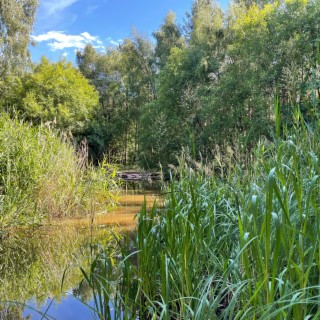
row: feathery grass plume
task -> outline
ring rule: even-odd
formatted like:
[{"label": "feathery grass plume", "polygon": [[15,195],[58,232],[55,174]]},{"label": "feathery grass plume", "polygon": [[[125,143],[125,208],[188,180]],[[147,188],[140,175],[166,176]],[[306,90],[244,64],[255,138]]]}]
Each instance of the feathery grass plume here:
[{"label": "feathery grass plume", "polygon": [[96,169],[88,163],[86,156],[79,155],[69,143],[47,128],[43,127],[35,127],[15,119],[9,119],[7,115],[1,114],[0,119],[0,173],[1,177],[0,186],[0,227],[42,223],[44,218],[67,217],[86,214],[91,210],[98,212],[107,210],[109,206],[115,203],[117,196],[117,188],[113,178],[115,173],[113,168],[104,163]]}]

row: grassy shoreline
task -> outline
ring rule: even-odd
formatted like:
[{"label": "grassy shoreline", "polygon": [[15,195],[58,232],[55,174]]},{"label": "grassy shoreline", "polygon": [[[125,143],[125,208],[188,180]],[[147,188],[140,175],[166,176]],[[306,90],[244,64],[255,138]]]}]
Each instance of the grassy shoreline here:
[{"label": "grassy shoreline", "polygon": [[30,124],[15,119],[11,119],[3,113],[0,117],[0,172],[1,176],[0,187],[0,227],[31,225],[42,224],[46,219],[79,216],[105,211],[116,203],[118,191],[118,187],[115,181],[115,169],[104,162],[98,167],[93,167],[88,161],[86,145],[82,145],[77,152],[71,144],[65,139],[45,126],[34,127]]}]

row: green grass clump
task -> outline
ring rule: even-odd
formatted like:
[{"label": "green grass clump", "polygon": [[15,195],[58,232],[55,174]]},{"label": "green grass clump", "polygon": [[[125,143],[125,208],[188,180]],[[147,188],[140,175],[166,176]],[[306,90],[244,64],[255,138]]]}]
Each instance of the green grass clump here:
[{"label": "green grass clump", "polygon": [[[133,319],[138,314],[141,319],[294,319],[318,319],[320,315],[320,199],[319,195],[320,169],[319,157],[320,151],[320,125],[309,127],[304,124],[282,138],[278,137],[273,143],[262,143],[257,147],[252,161],[246,166],[234,159],[228,163],[228,170],[212,170],[180,160],[180,180],[170,184],[164,208],[159,210],[156,206],[148,213],[144,205],[139,216],[137,233],[134,240],[121,245],[123,259],[118,263],[113,263],[114,275],[109,271],[107,281],[113,284],[112,295],[118,314],[122,311],[123,319]],[[95,284],[107,292],[99,272],[99,280]],[[93,267],[91,275],[98,274]]]},{"label": "green grass clump", "polygon": [[79,216],[91,212],[103,211],[116,200],[116,187],[111,176],[115,173],[104,164],[98,168],[94,168],[88,165],[86,148],[84,146],[78,153],[69,143],[47,128],[43,127],[34,127],[21,121],[9,119],[7,115],[0,115],[0,227],[34,224],[42,223],[43,219],[47,218]]}]

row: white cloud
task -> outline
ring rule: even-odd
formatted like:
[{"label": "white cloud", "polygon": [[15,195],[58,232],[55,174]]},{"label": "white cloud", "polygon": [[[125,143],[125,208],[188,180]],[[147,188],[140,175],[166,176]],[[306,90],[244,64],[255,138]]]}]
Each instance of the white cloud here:
[{"label": "white cloud", "polygon": [[108,37],[107,39],[111,45],[115,46],[119,46],[122,42],[123,44],[123,40],[122,39],[114,40],[112,38]]},{"label": "white cloud", "polygon": [[110,43],[115,46],[119,45],[119,43],[113,40],[110,40]]},{"label": "white cloud", "polygon": [[52,15],[59,11],[61,11],[65,9],[73,4],[80,0],[43,0],[41,3],[42,8],[43,8],[48,16]]},{"label": "white cloud", "polygon": [[105,46],[101,45],[94,45],[93,48],[98,49],[105,49]]},{"label": "white cloud", "polygon": [[84,32],[79,35],[68,35],[61,31],[50,31],[44,34],[36,35],[31,36],[32,40],[39,42],[46,42],[50,46],[53,51],[59,50],[63,50],[69,48],[84,49],[85,45],[90,43],[94,45],[102,46],[102,42],[99,39],[99,37],[90,35],[88,32]]},{"label": "white cloud", "polygon": [[62,55],[65,59],[66,58],[68,54],[68,52],[63,52]]},{"label": "white cloud", "polygon": [[88,32],[85,32],[81,33],[81,35],[82,36],[88,40],[93,41],[100,41],[97,39],[99,38],[95,36],[91,36]]}]

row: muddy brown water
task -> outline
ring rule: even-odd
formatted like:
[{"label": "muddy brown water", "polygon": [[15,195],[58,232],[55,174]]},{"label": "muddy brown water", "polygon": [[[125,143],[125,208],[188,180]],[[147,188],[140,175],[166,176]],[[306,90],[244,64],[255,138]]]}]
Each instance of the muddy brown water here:
[{"label": "muddy brown water", "polygon": [[[88,265],[90,260],[88,245],[97,244],[107,247],[115,243],[112,232],[122,230],[127,230],[134,233],[136,228],[137,216],[146,198],[147,208],[151,208],[155,200],[161,204],[160,192],[159,188],[150,187],[144,188],[136,184],[126,186],[119,199],[119,206],[114,210],[106,215],[95,216],[93,226],[90,217],[82,219],[69,219],[52,221],[50,225],[35,229],[30,229],[18,231],[14,231],[0,235],[0,320],[23,320],[28,319],[37,320],[46,319],[69,320],[87,320],[94,319],[92,312],[81,301],[93,306],[90,288],[79,289],[79,284],[82,278],[79,267]],[[61,288],[61,281],[64,276],[64,284]]]},{"label": "muddy brown water", "polygon": [[[93,218],[93,222],[95,226],[105,227],[110,226],[119,226],[122,230],[125,229],[132,230],[136,228],[137,216],[145,199],[147,208],[150,209],[153,205],[155,201],[161,205],[160,190],[150,190],[144,191],[128,190],[124,190],[120,195],[118,202],[119,202],[118,206],[106,214],[95,215]],[[92,216],[88,216],[84,218],[70,219],[60,219],[52,220],[51,223],[52,226],[62,226],[69,225],[87,227],[92,224]]]}]

